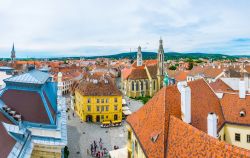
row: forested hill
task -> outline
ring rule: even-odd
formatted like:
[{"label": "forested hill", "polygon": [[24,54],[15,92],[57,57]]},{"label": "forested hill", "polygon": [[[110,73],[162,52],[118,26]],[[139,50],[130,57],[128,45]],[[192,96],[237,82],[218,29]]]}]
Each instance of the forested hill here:
[{"label": "forested hill", "polygon": [[[182,53],[172,52],[168,52],[166,53],[165,54],[165,59],[172,59],[189,58],[196,59],[200,58],[211,59],[232,59],[239,58],[236,56],[232,56],[220,54],[216,54],[200,53]],[[101,56],[83,57],[86,59],[103,58],[121,59],[123,58],[136,59],[136,56],[137,52],[124,52],[126,53],[115,54],[113,55]],[[143,59],[156,59],[157,57],[157,53],[153,52],[142,52]]]}]

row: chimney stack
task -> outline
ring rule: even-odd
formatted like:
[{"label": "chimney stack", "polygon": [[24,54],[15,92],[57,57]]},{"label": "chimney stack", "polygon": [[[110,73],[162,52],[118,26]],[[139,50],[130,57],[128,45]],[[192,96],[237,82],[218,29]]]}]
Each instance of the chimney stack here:
[{"label": "chimney stack", "polygon": [[217,117],[215,113],[212,112],[208,114],[207,121],[207,129],[208,135],[213,136],[211,137],[217,138]]},{"label": "chimney stack", "polygon": [[240,99],[244,99],[246,95],[246,90],[245,81],[244,80],[240,80],[239,83],[239,97]]},{"label": "chimney stack", "polygon": [[191,123],[191,91],[190,87],[186,86],[185,84],[183,87],[182,86],[180,91],[181,93],[181,108],[182,116],[182,120],[187,123]]}]

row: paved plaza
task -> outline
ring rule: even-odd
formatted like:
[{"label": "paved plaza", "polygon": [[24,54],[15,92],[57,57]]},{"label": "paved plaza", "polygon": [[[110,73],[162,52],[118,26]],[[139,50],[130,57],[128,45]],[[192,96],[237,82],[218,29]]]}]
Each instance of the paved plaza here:
[{"label": "paved plaza", "polygon": [[[91,158],[91,156],[87,154],[87,149],[91,150],[90,149],[91,143],[93,143],[93,141],[99,142],[100,138],[102,139],[103,144],[103,148],[105,148],[109,151],[114,149],[114,146],[119,146],[119,148],[122,148],[126,146],[127,140],[127,135],[126,122],[124,121],[122,125],[123,126],[118,127],[106,128],[101,128],[99,124],[90,123],[82,122],[79,118],[78,116],[74,115],[74,118],[72,114],[74,112],[70,109],[68,113],[69,117],[69,119],[67,123],[68,131],[68,145],[70,153],[69,157],[72,158]],[[142,103],[138,101],[132,100],[128,98],[124,98],[131,104],[128,104],[128,105],[132,112],[133,112],[139,109],[142,105]],[[69,106],[69,101],[67,103]]]}]

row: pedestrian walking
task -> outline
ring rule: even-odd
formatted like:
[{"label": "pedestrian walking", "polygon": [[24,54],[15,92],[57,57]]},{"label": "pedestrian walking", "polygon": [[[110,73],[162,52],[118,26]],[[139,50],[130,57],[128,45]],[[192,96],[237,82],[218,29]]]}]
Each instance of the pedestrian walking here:
[{"label": "pedestrian walking", "polygon": [[87,155],[90,155],[90,152],[88,148],[87,151]]}]

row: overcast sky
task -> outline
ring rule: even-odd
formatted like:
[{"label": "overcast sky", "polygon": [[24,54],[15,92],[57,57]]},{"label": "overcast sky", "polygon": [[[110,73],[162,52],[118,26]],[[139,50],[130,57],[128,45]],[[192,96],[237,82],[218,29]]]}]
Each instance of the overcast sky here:
[{"label": "overcast sky", "polygon": [[250,55],[250,0],[144,0],[0,0],[0,57],[9,57],[13,41],[15,44],[17,57],[44,57],[67,56],[86,56],[110,54],[132,51],[135,51],[139,44],[142,46],[143,51],[157,51],[159,38],[163,37],[165,51],[186,52],[222,53],[229,54],[245,54]]}]

